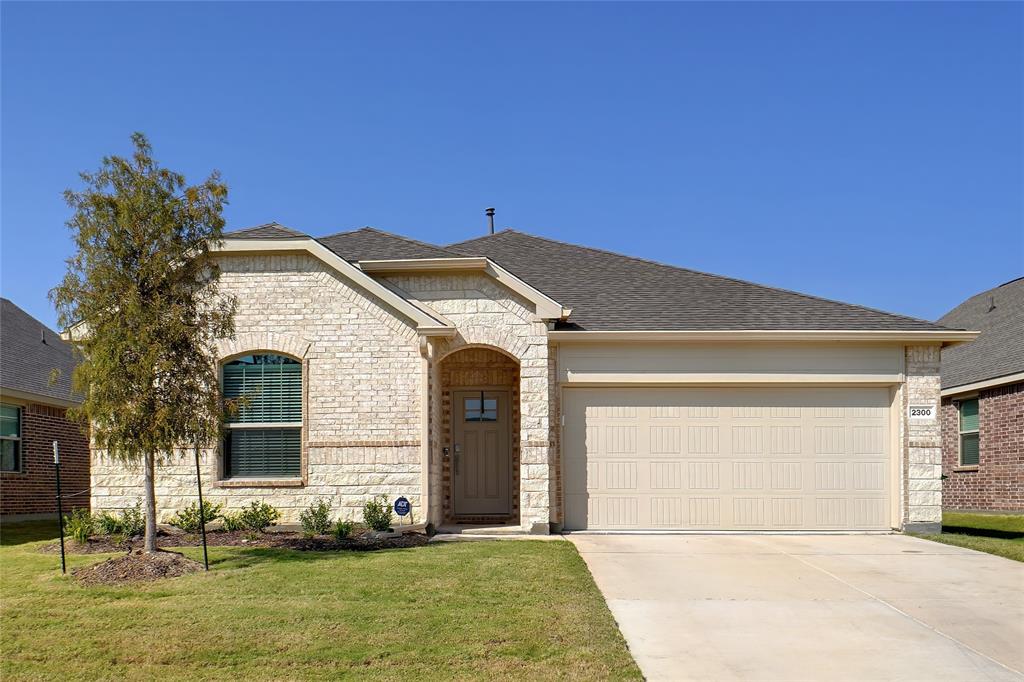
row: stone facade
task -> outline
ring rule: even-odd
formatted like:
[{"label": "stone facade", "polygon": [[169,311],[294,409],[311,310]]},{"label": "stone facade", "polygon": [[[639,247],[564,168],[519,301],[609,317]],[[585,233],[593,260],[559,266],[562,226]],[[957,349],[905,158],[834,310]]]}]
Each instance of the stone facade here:
[{"label": "stone facade", "polygon": [[940,346],[908,346],[905,350],[905,383],[900,390],[900,441],[902,445],[904,481],[902,487],[903,509],[903,524],[906,529],[937,533],[941,525],[942,501],[942,455],[941,426],[938,419],[931,422],[912,422],[907,419],[908,405],[938,405],[940,400]]},{"label": "stone facade", "polygon": [[66,496],[62,505],[66,513],[76,508],[89,508],[89,443],[81,425],[67,420],[65,408],[37,403],[21,404],[22,469],[18,472],[0,472],[0,514],[7,518],[47,516],[56,515],[55,489],[55,473],[52,443],[58,441],[60,450],[62,494]]},{"label": "stone facade", "polygon": [[[256,351],[273,351],[293,356],[304,363],[303,468],[301,481],[268,481],[222,480],[221,458],[217,449],[201,452],[205,498],[233,509],[259,498],[281,509],[283,522],[295,522],[300,512],[319,497],[331,501],[335,516],[359,519],[363,502],[375,494],[409,497],[415,516],[422,520],[421,487],[421,358],[416,331],[371,294],[356,287],[313,257],[292,255],[263,255],[223,257],[221,287],[237,297],[236,338],[221,345],[221,360]],[[93,510],[125,508],[141,497],[141,474],[113,464],[97,451],[92,458]],[[191,451],[179,452],[158,470],[157,495],[162,520],[195,499],[195,470]]]},{"label": "stone facade", "polygon": [[[439,341],[434,345],[434,372],[437,383],[437,362],[459,349],[477,346],[499,349],[519,362],[520,467],[519,494],[520,526],[526,530],[546,530],[552,520],[549,403],[551,393],[555,388],[549,377],[549,352],[546,323],[535,314],[534,305],[484,274],[425,274],[390,276],[388,281],[438,312],[457,326],[457,336]],[[442,482],[443,464],[440,456],[432,452],[431,465],[431,481]],[[442,432],[439,409],[430,423],[431,442],[441,444]]]},{"label": "stone facade", "polygon": [[972,466],[961,466],[959,459],[959,415],[956,396],[944,398],[941,407],[944,479],[943,484],[943,507],[950,510],[1024,511],[1024,382],[980,390],[968,397],[977,397],[979,409],[979,464]]}]

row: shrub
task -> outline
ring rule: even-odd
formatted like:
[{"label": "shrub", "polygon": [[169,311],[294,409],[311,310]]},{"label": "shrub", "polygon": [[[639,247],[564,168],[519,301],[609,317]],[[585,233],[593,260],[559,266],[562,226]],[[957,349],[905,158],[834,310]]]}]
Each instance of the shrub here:
[{"label": "shrub", "polygon": [[94,517],[94,521],[97,532],[104,536],[113,536],[121,534],[121,522],[119,517],[109,512],[104,512]]},{"label": "shrub", "polygon": [[317,499],[304,511],[300,515],[300,521],[303,531],[306,536],[312,536],[325,534],[329,532],[331,527],[330,516],[331,504],[323,499]]},{"label": "shrub", "polygon": [[364,506],[364,521],[367,526],[373,530],[381,532],[390,530],[392,522],[392,511],[388,499],[384,494],[367,501]]},{"label": "shrub", "polygon": [[244,528],[241,516],[241,514],[236,512],[229,512],[222,515],[224,526],[224,530],[231,532],[234,531],[239,531]]},{"label": "shrub", "polygon": [[239,514],[239,518],[242,528],[250,531],[259,532],[263,532],[269,527],[275,524],[278,518],[280,518],[280,512],[274,507],[262,501],[254,501],[248,506],[243,508]]},{"label": "shrub", "polygon": [[336,539],[341,540],[350,536],[353,529],[353,525],[352,521],[339,519],[334,525],[333,532]]},{"label": "shrub", "polygon": [[74,510],[71,515],[65,517],[64,521],[66,530],[69,536],[76,541],[83,544],[87,542],[94,529],[94,520],[89,510],[80,508]]},{"label": "shrub", "polygon": [[127,537],[131,537],[143,535],[145,530],[145,516],[142,510],[142,501],[139,499],[134,507],[128,508],[122,510],[119,518],[121,524],[120,533]]},{"label": "shrub", "polygon": [[199,532],[204,525],[220,517],[223,505],[204,501],[201,520],[198,502],[194,502],[178,512],[168,520],[169,524],[189,533]]},{"label": "shrub", "polygon": [[140,499],[134,507],[123,509],[117,514],[107,512],[94,516],[94,527],[97,532],[107,537],[122,536],[128,538],[144,533],[145,518],[142,512],[142,503]]}]

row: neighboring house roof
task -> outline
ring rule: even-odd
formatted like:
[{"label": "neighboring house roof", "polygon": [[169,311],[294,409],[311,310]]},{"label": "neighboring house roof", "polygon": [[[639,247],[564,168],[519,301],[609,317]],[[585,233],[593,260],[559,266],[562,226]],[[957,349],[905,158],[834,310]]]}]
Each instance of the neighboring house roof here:
[{"label": "neighboring house roof", "polygon": [[300,238],[307,238],[310,236],[279,224],[275,222],[272,222],[223,234],[224,238],[255,239],[277,239]]},{"label": "neighboring house roof", "polygon": [[840,330],[949,331],[942,326],[927,321],[725,277],[695,271],[597,249],[574,245],[506,229],[495,234],[450,245],[445,249],[469,256],[486,256],[573,311],[568,321],[557,325],[556,329],[597,331],[612,330],[636,331],[655,330],[678,331],[726,330]]},{"label": "neighboring house roof", "polygon": [[1024,372],[1024,276],[971,297],[937,320],[942,325],[980,330],[980,336],[972,342],[944,349],[942,353],[942,389],[967,385]]},{"label": "neighboring house roof", "polygon": [[[64,403],[80,403],[81,399],[73,394],[71,388],[71,375],[77,363],[74,357],[72,347],[51,330],[6,298],[1,298],[0,303],[0,390],[13,395],[19,393],[46,398],[52,398]],[[58,371],[55,382],[49,382],[54,369]]]},{"label": "neighboring house roof", "polygon": [[370,260],[445,258],[458,257],[462,255],[440,247],[368,227],[357,230],[316,238],[319,242],[341,257],[351,262]]}]

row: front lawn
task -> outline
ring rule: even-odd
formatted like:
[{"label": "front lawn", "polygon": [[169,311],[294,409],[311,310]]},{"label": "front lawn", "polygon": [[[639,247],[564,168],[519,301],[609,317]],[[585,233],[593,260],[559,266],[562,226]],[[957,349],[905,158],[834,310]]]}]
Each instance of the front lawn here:
[{"label": "front lawn", "polygon": [[1024,562],[1024,515],[1008,515],[953,512],[943,512],[943,532],[938,535],[921,535],[926,539],[976,550]]},{"label": "front lawn", "polygon": [[[55,530],[38,525],[9,524],[2,529],[0,557],[0,675],[4,680],[54,678],[109,679],[294,679],[351,677],[387,679],[487,678],[639,678],[639,673],[592,578],[572,545],[566,542],[510,541],[435,543],[423,547],[373,552],[307,552],[279,549],[228,547],[210,548],[211,571],[134,587],[82,587],[59,575],[59,555],[38,553],[38,546],[52,541]],[[98,562],[112,555],[69,555],[69,568]],[[201,548],[184,548],[182,553],[201,561]]]}]

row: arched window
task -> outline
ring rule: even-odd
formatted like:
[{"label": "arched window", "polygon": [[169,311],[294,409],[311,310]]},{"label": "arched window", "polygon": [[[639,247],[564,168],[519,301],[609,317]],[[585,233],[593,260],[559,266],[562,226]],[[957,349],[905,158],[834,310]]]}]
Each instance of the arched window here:
[{"label": "arched window", "polygon": [[276,354],[252,354],[231,360],[223,365],[223,394],[226,399],[238,400],[239,408],[235,414],[229,416],[226,431],[224,455],[224,474],[226,478],[292,478],[301,476],[302,378],[302,364],[291,358]]}]

